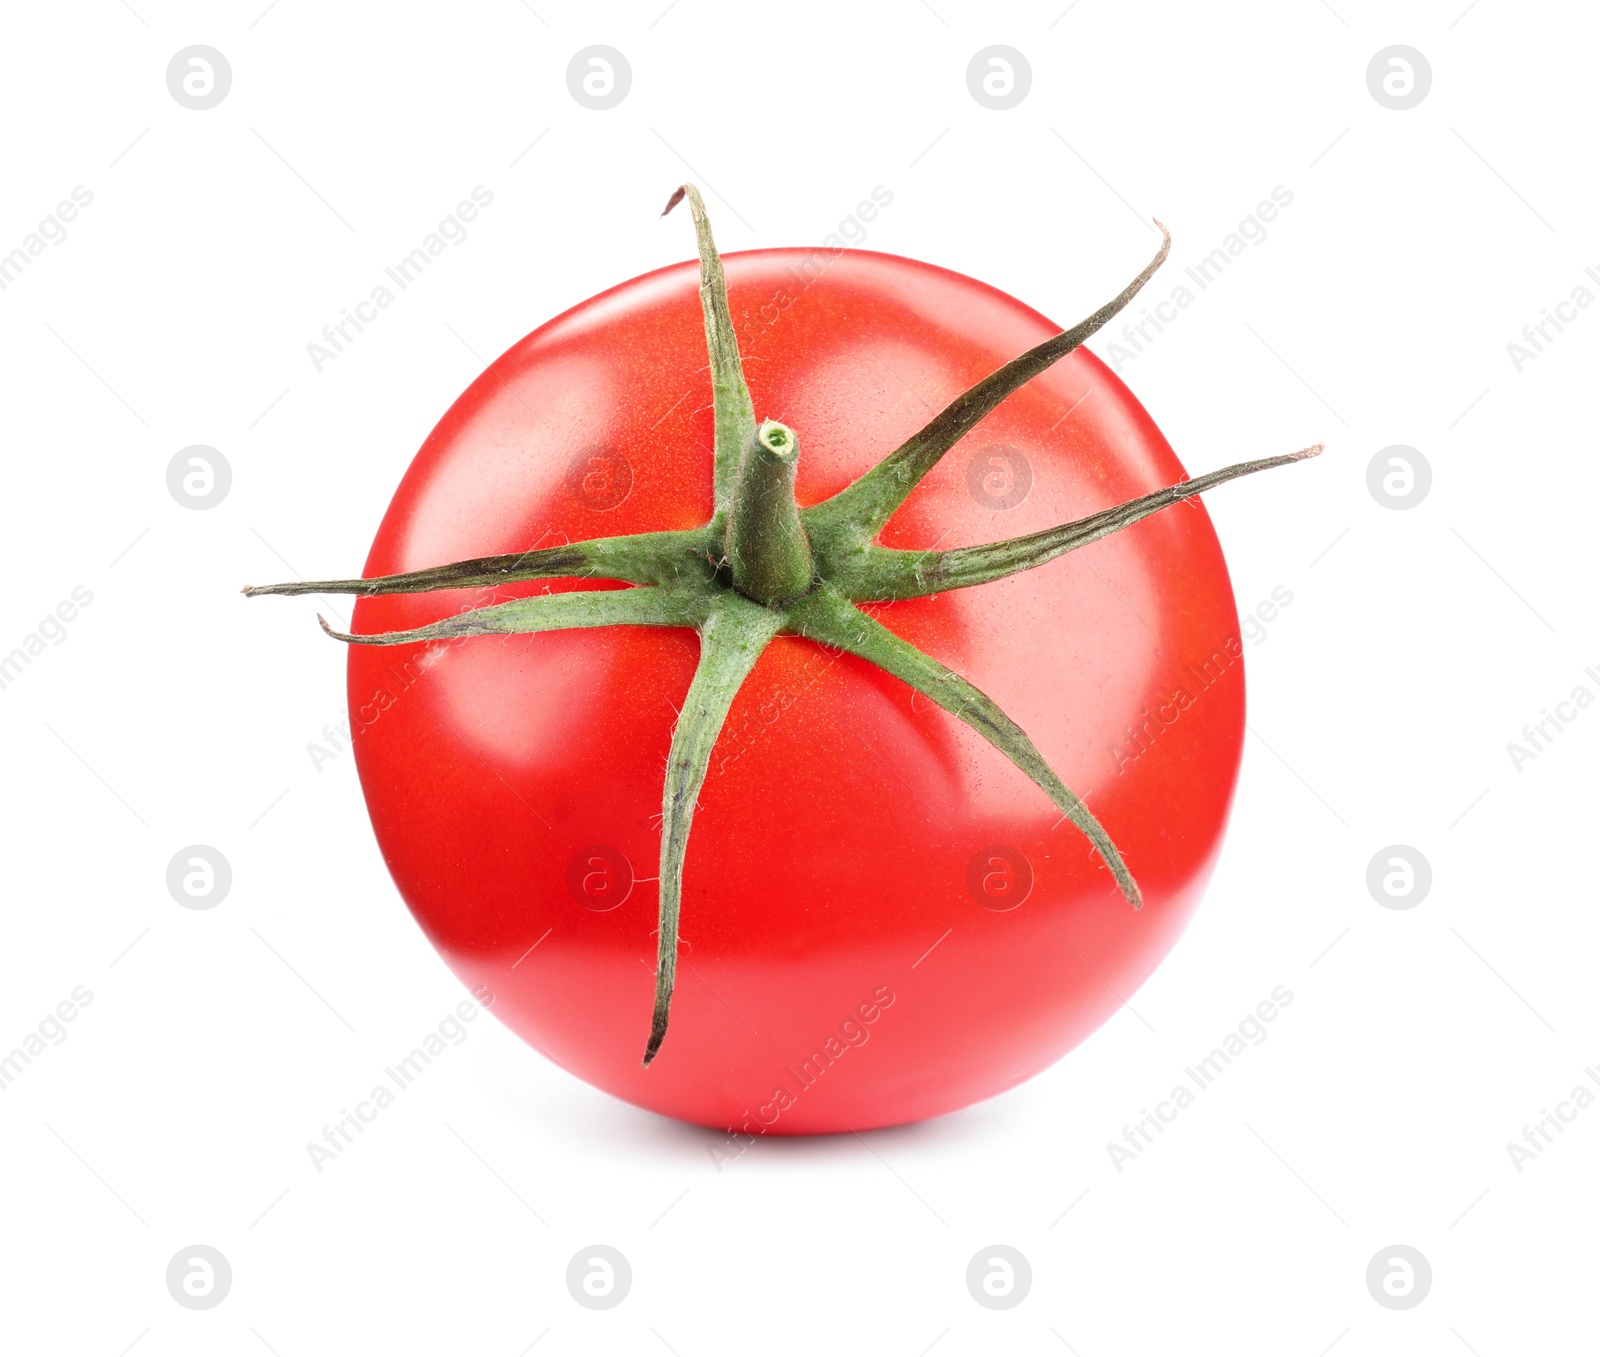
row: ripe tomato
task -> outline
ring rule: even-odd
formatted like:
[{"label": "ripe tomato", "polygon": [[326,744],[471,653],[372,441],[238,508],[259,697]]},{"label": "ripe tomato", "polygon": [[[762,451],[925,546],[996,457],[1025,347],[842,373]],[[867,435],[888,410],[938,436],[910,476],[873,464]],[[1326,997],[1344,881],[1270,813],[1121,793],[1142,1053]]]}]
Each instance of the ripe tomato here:
[{"label": "ripe tomato", "polygon": [[[624,627],[350,649],[348,679],[360,775],[379,843],[399,890],[428,937],[464,983],[493,991],[493,1011],[530,1044],[579,1078],[640,1106],[706,1126],[782,1134],[861,1129],[923,1119],[998,1093],[1048,1067],[1105,1021],[1165,956],[1190,916],[1219,849],[1239,766],[1244,720],[1244,672],[1229,577],[1207,514],[1196,499],[1036,570],[983,586],[868,608],[888,627],[958,670],[1006,709],[1111,833],[1143,891],[1143,910],[1131,909],[1088,843],[1036,786],[971,729],[868,663],[792,635],[775,638],[740,691],[712,756],[687,854],[673,1034],[648,1070],[638,1057],[652,998],[663,769],[676,712],[697,664],[691,631]],[[696,265],[690,261],[622,284],[542,326],[498,359],[457,401],[422,446],[386,514],[365,567],[368,577],[598,536],[700,526],[711,510],[713,429]],[[966,387],[1059,329],[1023,303],[957,273],[881,253],[765,249],[726,257],[732,311],[757,416],[783,421],[802,441],[796,494],[804,506],[840,491]],[[930,473],[883,532],[885,545],[919,549],[968,545],[1041,530],[1182,479],[1184,469],[1140,403],[1094,355],[1081,348],[1008,398]],[[410,629],[495,600],[613,583],[533,581],[499,588],[360,598],[356,631]]]}]

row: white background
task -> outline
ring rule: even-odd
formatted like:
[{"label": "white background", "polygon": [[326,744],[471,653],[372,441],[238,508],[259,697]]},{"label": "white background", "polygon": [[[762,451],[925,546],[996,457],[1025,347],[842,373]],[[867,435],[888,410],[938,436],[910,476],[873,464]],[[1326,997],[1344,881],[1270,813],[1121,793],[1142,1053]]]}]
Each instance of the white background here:
[{"label": "white background", "polygon": [[[80,183],[94,201],[0,296],[5,462],[1,651],[82,584],[94,601],[0,696],[6,841],[0,1049],[9,1049],[80,984],[94,1000],[0,1096],[2,1345],[28,1354],[671,1353],[1037,1353],[1517,1354],[1591,1344],[1600,1110],[1587,1109],[1519,1173],[1505,1149],[1600,1063],[1595,983],[1593,707],[1518,772],[1506,746],[1600,665],[1593,605],[1596,307],[1517,373],[1505,346],[1597,268],[1593,9],[1480,0],[1124,4],[806,3],[331,5],[100,1],[7,7],[0,79],[6,158],[0,249],[11,250]],[[1228,847],[1197,921],[1133,1004],[1055,1068],[1005,1097],[932,1123],[859,1137],[761,1144],[717,1172],[710,1135],[622,1105],[566,1076],[487,1019],[320,1176],[304,1148],[464,996],[408,917],[377,854],[348,754],[315,772],[305,747],[343,713],[343,653],[315,629],[316,600],[244,602],[240,583],[356,567],[403,468],[433,423],[486,362],[543,320],[608,285],[691,254],[688,220],[655,213],[690,172],[705,188],[724,249],[818,242],[877,184],[895,195],[866,244],[973,273],[1067,323],[1109,297],[1150,253],[1152,214],[1175,231],[1171,286],[1280,183],[1293,205],[1123,374],[1194,472],[1327,439],[1323,460],[1210,497],[1242,612],[1282,585],[1294,596],[1248,653],[1251,732]],[[319,375],[305,348],[478,183],[495,195],[469,235]],[[1106,1148],[1278,984],[1295,994],[1279,1022],[1135,1160],[1116,1170]],[[164,886],[167,861],[194,842],[227,855],[234,887],[213,911],[180,910]],[[1030,1259],[1033,1292],[1004,1313],[976,1305],[963,1279],[973,1253],[1002,1242]],[[167,493],[166,464],[189,443],[220,448],[234,471],[226,501],[194,513]],[[1364,883],[1374,853],[1399,842],[1432,863],[1432,892],[1413,910],[1380,909]],[[632,1294],[601,1314],[568,1296],[567,1260],[597,1241],[628,1256]],[[167,61],[194,42],[222,50],[234,77],[225,101],[197,113],[168,94]],[[595,42],[625,53],[634,83],[620,106],[596,113],[568,93],[567,61]],[[1368,60],[1396,42],[1424,52],[1434,77],[1425,101],[1397,113],[1368,93]],[[1368,1294],[1368,1260],[1393,1243],[1421,1250],[1434,1274],[1423,1304],[1394,1312]],[[1367,490],[1368,461],[1391,443],[1421,450],[1434,484],[1416,509],[1389,510]],[[232,1292],[202,1313],[167,1294],[168,1259],[201,1242],[230,1260]],[[968,60],[996,42],[1026,54],[1033,88],[1000,113],[968,94]]]}]

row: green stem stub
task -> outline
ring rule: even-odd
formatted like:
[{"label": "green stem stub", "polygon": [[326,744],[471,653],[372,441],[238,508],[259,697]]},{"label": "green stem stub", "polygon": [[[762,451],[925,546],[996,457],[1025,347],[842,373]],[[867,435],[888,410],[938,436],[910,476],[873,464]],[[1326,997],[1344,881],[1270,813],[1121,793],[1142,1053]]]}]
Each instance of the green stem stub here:
[{"label": "green stem stub", "polygon": [[727,554],[731,565],[734,589],[761,604],[776,604],[803,595],[813,584],[813,557],[794,491],[799,446],[792,430],[774,421],[765,421],[757,428],[743,456],[733,491],[727,528]]},{"label": "green stem stub", "polygon": [[895,676],[979,733],[1035,785],[1090,841],[1119,893],[1138,909],[1140,890],[1108,831],[1049,765],[1027,735],[987,694],[856,607],[982,584],[1035,568],[1227,481],[1320,454],[1320,443],[1295,454],[1239,463],[1022,538],[944,551],[894,551],[877,544],[878,533],[919,482],[973,425],[1021,386],[1075,349],[1128,304],[1167,256],[1171,237],[1129,285],[1089,317],[1009,362],[954,399],[922,429],[831,499],[802,510],[794,493],[799,444],[795,430],[773,420],[756,423],[732,322],[727,285],[702,198],[691,184],[674,192],[666,211],[687,198],[696,232],[715,431],[713,505],[702,528],[600,539],[443,565],[387,577],[288,583],[244,590],[246,594],[413,593],[550,578],[605,579],[635,586],[621,590],[548,593],[479,608],[410,630],[360,635],[328,631],[342,641],[367,645],[419,644],[467,637],[607,626],[676,626],[698,630],[701,656],[672,738],[663,790],[655,998],[643,1064],[655,1060],[667,1035],[676,968],[683,875],[694,812],[712,751],[734,699],[773,636],[789,633],[850,652]]}]

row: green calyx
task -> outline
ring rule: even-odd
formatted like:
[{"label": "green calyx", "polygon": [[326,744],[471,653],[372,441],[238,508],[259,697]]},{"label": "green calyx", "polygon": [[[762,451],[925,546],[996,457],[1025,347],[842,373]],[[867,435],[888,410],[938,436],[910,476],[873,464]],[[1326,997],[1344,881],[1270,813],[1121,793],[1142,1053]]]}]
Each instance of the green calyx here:
[{"label": "green calyx", "polygon": [[370,595],[491,586],[547,578],[606,579],[634,588],[543,594],[482,607],[416,629],[374,634],[328,633],[356,645],[401,645],[464,637],[627,625],[695,628],[701,638],[700,660],[672,736],[663,793],[655,999],[643,1064],[650,1065],[666,1037],[676,970],[683,871],[695,808],[717,737],[737,693],[773,637],[788,634],[847,651],[890,673],[978,732],[1036,785],[1089,840],[1129,905],[1140,907],[1140,891],[1111,838],[1086,805],[1056,775],[1024,731],[981,691],[857,607],[970,587],[1032,569],[1229,480],[1319,454],[1321,444],[1291,454],[1235,464],[1042,532],[981,546],[929,551],[892,550],[876,543],[879,532],[920,481],[958,440],[1016,389],[1083,343],[1128,304],[1168,255],[1170,234],[1148,266],[1119,294],[1089,317],[1014,359],[960,395],[902,445],[832,498],[802,509],[794,492],[800,441],[795,431],[771,419],[758,424],[744,376],[728,303],[726,281],[700,193],[687,183],[674,192],[665,211],[688,199],[698,242],[701,299],[713,397],[714,487],[712,515],[702,528],[587,540],[553,548],[474,559],[388,577],[287,583],[243,590],[247,595],[325,593]]}]

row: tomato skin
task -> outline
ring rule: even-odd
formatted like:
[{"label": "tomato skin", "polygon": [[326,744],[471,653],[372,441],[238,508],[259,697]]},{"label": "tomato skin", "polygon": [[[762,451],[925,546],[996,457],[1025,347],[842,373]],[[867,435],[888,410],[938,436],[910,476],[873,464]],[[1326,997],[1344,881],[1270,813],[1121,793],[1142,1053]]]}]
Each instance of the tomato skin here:
[{"label": "tomato skin", "polygon": [[[699,647],[690,631],[624,628],[350,649],[348,679],[358,767],[378,841],[399,890],[429,939],[465,984],[493,992],[492,1012],[565,1070],[629,1102],[705,1126],[782,1134],[862,1129],[923,1119],[995,1094],[1047,1068],[1105,1021],[1168,953],[1192,913],[1219,850],[1243,748],[1244,682],[1237,617],[1222,553],[1203,506],[1192,500],[1032,572],[983,586],[871,609],[887,626],[967,676],[1015,718],[1117,841],[1145,896],[1134,912],[1090,847],[1036,786],[972,730],[871,665],[794,636],[775,640],[741,691],[711,759],[685,862],[680,964],[669,1037],[650,1069],[641,1068],[653,989],[663,759]],[[369,576],[582,538],[700,525],[710,513],[712,424],[696,265],[687,262],[627,282],[554,319],[506,352],[457,401],[422,446],[386,513],[365,568]],[[802,506],[842,489],[964,388],[1059,328],[1005,293],[934,266],[876,253],[772,250],[726,256],[730,298],[757,417],[780,419],[799,434]],[[885,545],[947,548],[1037,531],[1180,479],[1184,469],[1145,411],[1106,366],[1082,348],[1016,393],[951,451],[888,525]],[[359,600],[356,631],[398,630],[521,593],[617,585],[561,582]],[[1032,487],[1015,499],[1021,451]]]}]

